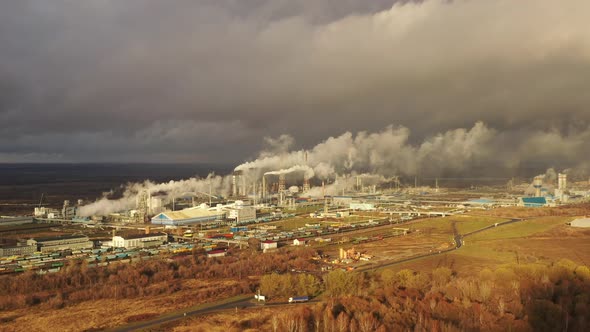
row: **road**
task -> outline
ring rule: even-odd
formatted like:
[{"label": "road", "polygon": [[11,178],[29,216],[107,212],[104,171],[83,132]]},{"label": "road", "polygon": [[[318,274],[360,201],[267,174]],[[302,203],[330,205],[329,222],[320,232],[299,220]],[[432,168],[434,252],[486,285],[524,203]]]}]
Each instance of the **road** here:
[{"label": "road", "polygon": [[361,272],[395,265],[412,261],[424,258],[444,254],[456,250],[460,249],[463,245],[463,238],[494,228],[526,220],[524,219],[519,219],[515,218],[508,221],[503,222],[494,224],[465,234],[458,233],[455,222],[452,225],[454,236],[455,246],[451,248],[427,253],[414,256],[390,262],[366,266],[358,269],[355,271]]},{"label": "road", "polygon": [[[185,312],[182,311],[164,315],[151,320],[129,324],[106,330],[106,332],[127,332],[150,329],[166,323],[186,318],[222,312],[236,310],[236,308],[240,310],[264,305],[266,307],[292,306],[297,305],[286,302],[280,302],[266,303],[262,302],[258,303],[253,301],[253,295],[248,295],[246,296],[241,296],[240,298],[230,302],[215,304],[203,308],[191,310],[189,309]],[[303,303],[315,303],[319,302],[316,298]]]},{"label": "road", "polygon": [[[189,310],[185,312],[179,312],[162,316],[148,321],[135,323],[107,330],[105,331],[120,332],[128,332],[152,328],[160,325],[166,323],[189,317],[217,313],[223,311],[248,308],[260,305],[254,302],[251,296],[245,296],[230,302],[217,304],[213,304],[204,308]],[[454,236],[455,246],[451,248],[410,257],[396,261],[363,267],[354,271],[360,272],[399,264],[428,257],[439,255],[460,249],[463,244],[462,238],[494,228],[526,220],[524,219],[512,219],[509,221],[498,223],[464,234],[459,234],[455,222],[452,225]],[[293,305],[285,302],[266,304],[266,306],[280,306]],[[312,300],[311,302],[316,302],[319,300]]]},{"label": "road", "polygon": [[135,331],[157,326],[165,323],[170,322],[187,317],[203,315],[238,308],[240,309],[255,306],[257,305],[251,302],[252,296],[245,297],[245,296],[230,302],[216,304],[198,309],[191,310],[189,309],[185,312],[177,312],[156,318],[148,321],[135,323],[107,330],[105,331],[120,332],[124,332]]}]

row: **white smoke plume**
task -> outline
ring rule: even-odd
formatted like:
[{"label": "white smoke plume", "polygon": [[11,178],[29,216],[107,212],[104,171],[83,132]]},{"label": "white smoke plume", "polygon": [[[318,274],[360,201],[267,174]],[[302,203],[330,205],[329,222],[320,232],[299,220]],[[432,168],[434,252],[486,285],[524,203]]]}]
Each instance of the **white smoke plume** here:
[{"label": "white smoke plume", "polygon": [[[507,169],[536,158],[542,161],[558,161],[575,166],[580,156],[590,151],[590,129],[572,130],[566,135],[553,130],[530,132],[523,137],[521,132],[498,131],[478,121],[471,129],[459,128],[429,137],[418,143],[412,142],[409,128],[389,126],[381,131],[372,133],[362,131],[355,134],[348,132],[336,137],[330,137],[308,150],[289,150],[296,144],[292,136],[282,135],[277,139],[265,138],[269,148],[262,151],[257,159],[239,165],[234,169],[241,172],[248,187],[260,183],[263,175],[273,175],[303,172],[309,178],[315,176],[316,182],[338,178],[337,182],[328,184],[325,189],[327,195],[335,194],[351,186],[356,179],[342,176],[354,174],[375,174],[375,185],[384,182],[393,177],[421,175],[437,176],[448,172],[455,173],[470,172],[476,169],[493,165]],[[211,175],[205,179],[194,178],[157,184],[148,181],[128,185],[122,198],[117,200],[102,199],[81,208],[82,215],[105,214],[134,207],[136,194],[142,190],[147,190],[151,193],[162,193],[168,198],[188,192],[208,192],[210,182],[212,194],[226,196],[231,192],[231,176]],[[581,178],[586,175],[589,167],[582,165],[569,172]],[[555,170],[550,169],[544,176],[550,183],[555,181]],[[321,189],[317,187],[305,194],[317,197],[321,195]],[[292,175],[288,180],[298,179],[296,184],[303,180]]]},{"label": "white smoke plume", "polygon": [[267,173],[277,170],[288,170],[302,164],[307,152],[307,165],[312,169],[319,179],[325,179],[333,177],[337,174],[364,173],[373,173],[385,176],[414,175],[423,167],[421,171],[454,170],[460,170],[469,168],[473,162],[485,157],[490,152],[486,145],[493,136],[495,131],[488,128],[482,123],[477,123],[471,130],[459,129],[449,131],[426,140],[421,145],[413,145],[409,143],[410,132],[408,128],[389,126],[382,131],[375,133],[359,132],[356,136],[349,132],[343,134],[337,137],[331,137],[317,145],[310,150],[285,151],[279,154],[271,155],[264,153],[256,160],[239,165],[235,170],[263,170]]},{"label": "white smoke plume", "polygon": [[273,171],[265,172],[264,175],[280,175],[287,174],[295,172],[303,172],[307,178],[312,178],[315,174],[314,170],[308,166],[304,165],[296,165],[286,169],[282,169],[277,171]]},{"label": "white smoke plume", "polygon": [[139,183],[130,183],[126,187],[122,197],[118,199],[110,199],[107,197],[103,197],[97,201],[80,207],[79,213],[81,216],[102,215],[107,215],[112,213],[136,208],[136,197],[141,191],[146,190],[152,195],[157,194],[161,196],[164,200],[170,200],[175,197],[187,196],[195,194],[204,197],[208,196],[210,189],[212,195],[228,195],[231,188],[231,178],[228,176],[222,176],[211,174],[206,178],[190,178],[185,180],[164,182],[165,183],[154,183],[150,181],[146,181]]}]

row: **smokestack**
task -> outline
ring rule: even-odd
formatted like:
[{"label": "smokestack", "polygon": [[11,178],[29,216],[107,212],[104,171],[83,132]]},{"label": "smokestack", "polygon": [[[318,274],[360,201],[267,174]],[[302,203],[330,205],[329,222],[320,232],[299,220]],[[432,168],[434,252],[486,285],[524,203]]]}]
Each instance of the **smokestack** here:
[{"label": "smokestack", "polygon": [[237,196],[237,186],[236,179],[236,175],[235,172],[232,176],[232,196]]},{"label": "smokestack", "polygon": [[262,199],[264,199],[266,195],[266,182],[264,174],[262,177],[262,189],[261,193]]},{"label": "smokestack", "polygon": [[558,189],[561,190],[566,190],[567,188],[567,174],[558,173]]},{"label": "smokestack", "polygon": [[[303,190],[301,191],[306,192],[310,190],[309,178],[307,176],[307,172],[304,172]],[[309,152],[305,151],[304,156],[304,165],[307,166],[308,157],[308,153]]]},{"label": "smokestack", "polygon": [[310,190],[310,186],[309,179],[308,180],[305,176],[303,186],[303,192],[306,192]]},{"label": "smokestack", "polygon": [[285,174],[280,174],[279,177],[279,184],[278,191],[281,192],[286,190],[286,183]]}]

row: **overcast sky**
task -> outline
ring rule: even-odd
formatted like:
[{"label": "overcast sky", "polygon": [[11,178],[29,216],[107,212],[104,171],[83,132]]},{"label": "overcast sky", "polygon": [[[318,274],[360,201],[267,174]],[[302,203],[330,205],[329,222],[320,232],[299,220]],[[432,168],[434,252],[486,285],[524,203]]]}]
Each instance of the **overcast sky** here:
[{"label": "overcast sky", "polygon": [[[309,148],[331,136],[360,131],[379,132],[388,126],[409,128],[409,144],[419,144],[440,133],[459,128],[472,129],[479,120],[496,135],[513,158],[522,151],[524,161],[563,158],[572,165],[585,160],[590,150],[590,32],[588,20],[590,0],[494,0],[397,2],[387,0],[20,0],[0,2],[0,162],[181,162],[236,163],[257,157],[266,137],[293,136],[295,148]],[[515,139],[532,145],[513,144]]]}]

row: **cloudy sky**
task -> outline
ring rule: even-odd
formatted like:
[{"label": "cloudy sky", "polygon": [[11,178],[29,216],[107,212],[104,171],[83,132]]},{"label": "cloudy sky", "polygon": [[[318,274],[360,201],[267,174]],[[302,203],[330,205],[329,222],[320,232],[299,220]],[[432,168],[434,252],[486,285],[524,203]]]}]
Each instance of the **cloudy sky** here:
[{"label": "cloudy sky", "polygon": [[294,148],[310,148],[330,137],[349,131],[381,132],[390,125],[407,131],[407,145],[423,146],[460,128],[470,131],[483,129],[497,153],[499,144],[513,163],[561,160],[566,167],[585,161],[590,150],[590,30],[588,26],[589,0],[519,0],[422,1],[364,0],[20,0],[0,2],[0,162],[99,162],[103,161],[239,163],[257,157],[267,137],[291,136]]}]

